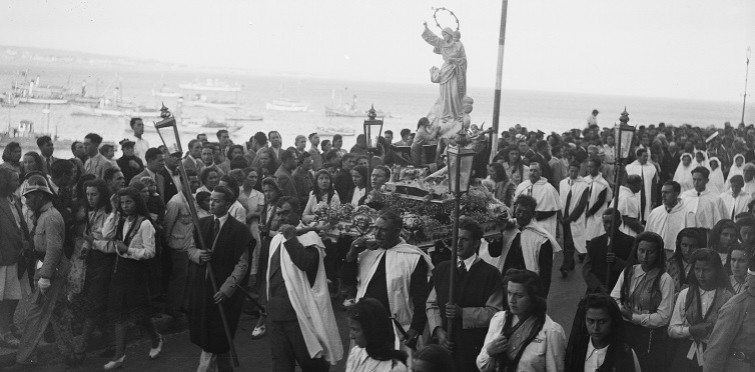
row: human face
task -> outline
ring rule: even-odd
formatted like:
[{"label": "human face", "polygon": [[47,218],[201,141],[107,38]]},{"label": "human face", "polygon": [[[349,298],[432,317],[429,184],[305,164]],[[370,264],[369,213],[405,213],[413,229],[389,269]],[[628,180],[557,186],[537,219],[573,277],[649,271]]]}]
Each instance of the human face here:
[{"label": "human face", "polygon": [[508,282],[507,287],[507,299],[510,311],[513,314],[523,318],[529,316],[532,309],[532,304],[530,296],[528,295],[525,287],[523,284],[519,283]]},{"label": "human face", "polygon": [[739,194],[744,185],[742,181],[739,181],[739,179],[735,180],[737,181],[733,180],[731,182],[732,191],[736,194]]},{"label": "human face", "polygon": [[691,163],[691,157],[689,156],[683,156],[682,158],[682,162],[685,167],[688,167]]},{"label": "human face", "polygon": [[351,318],[348,319],[349,329],[349,335],[350,339],[354,340],[354,342],[358,347],[365,348],[367,344],[366,336],[364,335],[363,330],[361,323]]},{"label": "human face", "polygon": [[229,208],[231,203],[227,201],[223,193],[213,191],[209,199],[210,203],[209,209],[211,213],[217,217],[221,217],[226,214]]},{"label": "human face", "polygon": [[526,154],[529,149],[529,147],[526,142],[520,142],[518,145],[518,147],[520,155],[522,154]]},{"label": "human face", "polygon": [[648,152],[646,151],[638,159],[641,164],[646,164],[648,160]]},{"label": "human face", "polygon": [[150,189],[147,185],[147,187],[144,187],[140,192],[142,199],[146,201],[147,200],[149,199],[150,195]]},{"label": "human face", "polygon": [[610,234],[611,233],[612,225],[612,216],[610,215],[603,215],[602,218],[603,225],[605,232]]},{"label": "human face", "polygon": [[91,186],[86,188],[85,192],[88,204],[90,208],[95,208],[98,204],[101,196],[98,188],[96,187],[91,187]]},{"label": "human face", "polygon": [[193,195],[197,190],[201,185],[199,178],[200,177],[194,176],[190,176],[188,177],[190,189]]},{"label": "human face", "polygon": [[371,187],[375,189],[378,189],[382,187],[388,180],[387,174],[382,170],[380,169],[374,169],[371,176]]},{"label": "human face", "polygon": [[302,162],[301,167],[303,170],[308,171],[312,169],[313,165],[313,160],[311,156],[310,157],[306,157]]},{"label": "human face", "polygon": [[276,210],[277,219],[278,218],[280,223],[283,224],[297,225],[299,219],[292,207],[289,203],[285,203]]},{"label": "human face", "polygon": [[585,323],[587,331],[591,338],[593,345],[601,346],[606,344],[612,330],[612,319],[606,310],[601,308],[588,308],[585,315]]},{"label": "human face", "polygon": [[357,171],[352,170],[351,173],[352,179],[354,183],[354,185],[361,188],[362,187],[364,187],[364,181],[362,178],[361,174]]},{"label": "human face", "polygon": [[245,177],[244,187],[247,188],[252,188],[257,184],[258,178],[259,180],[258,174],[256,171],[250,171],[246,178]]},{"label": "human face", "polygon": [[715,286],[715,271],[713,266],[710,262],[699,260],[695,262],[694,276],[695,275],[702,290],[712,290]]},{"label": "human face", "polygon": [[695,172],[692,176],[693,181],[693,185],[695,189],[697,192],[701,192],[705,191],[705,187],[708,181],[708,180],[703,174],[699,172]]},{"label": "human face", "polygon": [[121,149],[124,156],[134,156],[134,148],[132,147],[125,147]]},{"label": "human face", "polygon": [[344,170],[350,171],[356,164],[356,159],[353,157],[351,157],[346,160],[343,161],[343,164]]},{"label": "human face", "polygon": [[743,244],[752,244],[755,240],[755,228],[749,227],[743,227],[741,228],[740,229],[740,234],[742,241]]},{"label": "human face", "polygon": [[271,132],[269,136],[269,140],[273,148],[278,148],[281,146],[282,140],[280,134],[277,132]]},{"label": "human face", "polygon": [[540,167],[538,163],[532,163],[530,166],[530,174],[529,176],[530,180],[533,184],[540,180],[541,176],[541,172]]},{"label": "human face", "polygon": [[136,120],[133,126],[132,127],[134,134],[137,137],[141,137],[144,131],[144,125],[142,120]]},{"label": "human face", "polygon": [[723,229],[720,235],[720,245],[723,247],[727,247],[731,244],[737,241],[737,233],[736,229],[732,228],[726,228],[724,229]]},{"label": "human face", "polygon": [[588,161],[588,171],[591,176],[596,177],[598,174],[600,170],[600,169],[596,164],[594,161]]},{"label": "human face", "polygon": [[218,173],[214,171],[210,171],[207,176],[205,185],[209,190],[213,190],[218,184],[219,178]]},{"label": "human face", "polygon": [[234,148],[231,154],[231,160],[236,159],[234,158],[240,157],[244,155],[243,150],[242,148],[241,148],[238,147]]},{"label": "human face", "polygon": [[340,149],[341,148],[343,144],[343,140],[341,139],[334,139],[333,142],[333,148],[338,149]]},{"label": "human face", "polygon": [[369,163],[369,160],[366,158],[359,158],[357,161],[357,165],[361,166],[368,167]]},{"label": "human face", "polygon": [[732,275],[738,278],[742,278],[747,275],[748,257],[746,251],[738,249],[731,252],[730,257],[730,266]]},{"label": "human face", "polygon": [[117,192],[125,186],[125,178],[123,174],[124,173],[118,172],[112,177],[114,178],[110,181],[110,185],[111,187],[113,192]]},{"label": "human face", "polygon": [[744,159],[744,158],[740,156],[735,158],[735,164],[738,166],[736,167],[741,167],[743,163]]},{"label": "human face", "polygon": [[271,159],[270,154],[266,153],[262,153],[259,158],[260,166],[264,168],[268,168],[269,167],[271,163]]},{"label": "human face", "polygon": [[219,143],[221,146],[221,147],[228,144],[230,141],[229,134],[224,132],[222,133],[221,133],[218,139]]},{"label": "human face", "polygon": [[136,202],[131,196],[125,195],[127,196],[121,196],[119,199],[120,206],[122,211],[124,215],[129,216],[133,215],[136,211]]},{"label": "human face", "polygon": [[262,188],[262,192],[264,196],[267,203],[273,203],[277,200],[278,196],[277,190],[273,187],[268,185],[263,185]]},{"label": "human face", "polygon": [[84,140],[84,145],[86,152],[89,157],[93,157],[97,155],[99,146],[91,142],[92,141],[88,138]]},{"label": "human face", "polygon": [[682,253],[682,257],[685,262],[689,262],[689,258],[694,251],[699,248],[696,240],[690,237],[685,236],[681,238],[679,245],[680,245],[680,249]]},{"label": "human face", "polygon": [[518,150],[513,150],[509,152],[509,163],[511,164],[516,163],[520,161],[520,154]]},{"label": "human face", "polygon": [[320,174],[319,176],[318,174],[317,181],[318,189],[322,191],[330,190],[331,180],[329,176],[324,174]]},{"label": "human face", "polygon": [[701,163],[705,160],[703,155],[701,154],[703,153],[698,153],[695,155],[697,163]]},{"label": "human face", "polygon": [[79,157],[80,157],[87,154],[87,150],[85,144],[80,142],[76,144],[76,145],[74,153],[74,156]]},{"label": "human face", "polygon": [[579,174],[580,168],[575,166],[570,166],[568,170],[568,175],[570,179],[575,180],[579,177]]},{"label": "human face", "polygon": [[311,145],[316,148],[319,144],[320,143],[320,139],[319,135],[315,134],[315,136],[314,134],[310,140]]},{"label": "human face", "polygon": [[711,170],[714,170],[718,168],[718,166],[719,166],[717,161],[715,160],[711,160],[709,164],[710,164]]},{"label": "human face", "polygon": [[676,205],[678,197],[678,193],[674,191],[674,187],[670,185],[664,185],[661,190],[661,194],[663,201],[664,205],[668,207],[672,207]]},{"label": "human face", "polygon": [[26,195],[25,197],[28,208],[34,212],[38,212],[43,205],[43,192],[37,191]]},{"label": "human face", "polygon": [[37,168],[36,163],[31,155],[24,155],[23,158],[23,167],[26,172],[36,171],[40,170],[35,168]]},{"label": "human face", "polygon": [[210,148],[203,148],[201,151],[201,158],[203,162],[206,166],[208,166],[212,165],[214,161],[213,150]]},{"label": "human face", "polygon": [[388,144],[391,144],[393,139],[393,134],[391,133],[385,133],[384,137]]},{"label": "human face", "polygon": [[155,159],[154,159],[148,163],[148,167],[152,172],[156,172],[164,168],[165,166],[165,159],[163,154],[162,153],[157,155]]},{"label": "human face", "polygon": [[494,167],[489,166],[487,167],[488,175],[491,179],[496,180],[497,178],[497,176],[496,171]]},{"label": "human face", "polygon": [[658,258],[658,248],[655,243],[647,241],[643,241],[639,243],[637,250],[637,258],[641,265],[642,269],[646,272],[651,270],[655,264]]},{"label": "human face", "polygon": [[190,150],[190,155],[195,158],[200,158],[202,154],[202,142],[200,141],[196,141]]},{"label": "human face", "polygon": [[208,142],[206,134],[201,134],[197,136],[197,139],[203,144],[207,142]]},{"label": "human face", "polygon": [[378,218],[375,224],[376,233],[375,234],[377,244],[382,248],[387,249],[392,247],[399,243],[400,237],[399,235],[400,229],[393,225],[389,221],[382,218]]},{"label": "human face", "polygon": [[40,147],[40,151],[43,156],[48,157],[52,155],[54,150],[54,146],[52,142],[53,141],[49,141],[45,143]]},{"label": "human face", "polygon": [[534,216],[534,211],[530,207],[521,205],[517,203],[515,211],[515,217],[517,221],[517,224],[521,227],[528,225],[531,221]]},{"label": "human face", "polygon": [[296,138],[295,143],[295,147],[300,151],[304,151],[306,147],[306,143],[307,141],[306,137],[302,136],[300,136]]},{"label": "human face", "polygon": [[322,147],[323,153],[326,153],[332,149],[332,147],[333,147],[331,142],[323,142]]},{"label": "human face", "polygon": [[481,241],[473,239],[471,232],[467,230],[459,229],[458,233],[459,235],[458,240],[457,251],[457,255],[459,259],[463,260],[467,259],[476,253]]}]

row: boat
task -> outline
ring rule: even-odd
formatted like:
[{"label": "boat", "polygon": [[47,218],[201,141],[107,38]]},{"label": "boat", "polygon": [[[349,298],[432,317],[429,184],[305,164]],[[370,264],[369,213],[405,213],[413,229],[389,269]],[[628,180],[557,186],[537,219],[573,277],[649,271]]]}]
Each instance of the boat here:
[{"label": "boat", "polygon": [[222,122],[218,122],[211,119],[208,119],[206,123],[202,125],[203,128],[214,129],[214,130],[225,129],[229,131],[230,133],[234,133],[241,129],[241,126],[235,125],[230,126],[227,124]]},{"label": "boat", "polygon": [[126,112],[120,109],[116,108],[111,108],[97,107],[77,105],[71,105],[72,115],[83,116],[108,117],[118,117],[125,116]]},{"label": "boat", "polygon": [[184,83],[179,85],[179,88],[189,90],[202,91],[225,92],[240,92],[242,88],[239,84],[232,85],[224,81],[217,79],[206,79],[205,82],[200,82],[196,81],[193,83]]},{"label": "boat", "polygon": [[319,126],[315,128],[318,135],[325,136],[332,136],[338,134],[342,136],[354,136],[356,133],[355,129],[347,127],[327,127]]},{"label": "boat", "polygon": [[163,84],[159,89],[155,89],[154,86],[152,90],[152,95],[156,97],[175,98],[180,97],[181,93],[177,92]]},{"label": "boat", "polygon": [[308,110],[309,106],[301,101],[292,100],[283,98],[281,99],[276,99],[266,103],[266,109],[269,110],[279,111],[300,112],[304,112]]},{"label": "boat", "polygon": [[184,100],[182,103],[183,106],[192,107],[200,107],[220,109],[237,109],[241,107],[238,103],[231,101],[226,101],[212,100],[208,99],[205,95],[201,94],[197,94],[189,100]]},{"label": "boat", "polygon": [[242,122],[249,121],[260,121],[264,120],[263,116],[255,115],[243,115],[239,116],[229,116],[225,117],[226,122],[227,121]]},{"label": "boat", "polygon": [[18,103],[29,104],[37,104],[56,105],[60,105],[68,103],[68,99],[59,98],[55,98],[33,97],[17,97],[16,100]]},{"label": "boat", "polygon": [[[367,117],[367,110],[361,110],[349,105],[346,105],[340,108],[328,106],[325,107],[325,115],[329,117],[360,117],[362,118]],[[376,110],[376,117],[384,117],[389,116],[381,110]]]},{"label": "boat", "polygon": [[11,142],[16,142],[20,144],[23,149],[37,149],[36,138],[46,135],[52,138],[56,147],[61,149],[68,148],[72,145],[73,140],[69,139],[62,139],[57,136],[57,134],[47,133],[39,133],[34,131],[34,123],[27,120],[21,120],[16,128],[11,129],[9,124],[8,131],[0,134],[0,148],[4,148]]}]

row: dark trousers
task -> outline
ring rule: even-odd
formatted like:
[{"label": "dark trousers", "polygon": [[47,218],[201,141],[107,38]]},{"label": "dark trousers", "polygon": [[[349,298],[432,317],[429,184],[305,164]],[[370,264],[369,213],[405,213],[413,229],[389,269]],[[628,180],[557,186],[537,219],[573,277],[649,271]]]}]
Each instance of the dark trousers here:
[{"label": "dark trousers", "polygon": [[574,257],[575,247],[571,230],[570,224],[562,224],[563,228],[563,260],[560,270],[573,270],[575,266]]},{"label": "dark trousers", "polygon": [[167,297],[166,310],[174,314],[180,312],[185,300],[185,292],[188,268],[188,256],[186,251],[181,251],[173,249],[168,249],[163,252],[167,257],[168,255],[171,262],[171,270],[167,287]]},{"label": "dark trousers", "polygon": [[310,358],[298,321],[294,320],[290,321],[267,321],[267,330],[270,340],[270,344],[273,364],[272,371],[277,372],[294,372],[297,362],[303,372],[327,372],[329,369],[329,363],[322,358],[314,359]]}]

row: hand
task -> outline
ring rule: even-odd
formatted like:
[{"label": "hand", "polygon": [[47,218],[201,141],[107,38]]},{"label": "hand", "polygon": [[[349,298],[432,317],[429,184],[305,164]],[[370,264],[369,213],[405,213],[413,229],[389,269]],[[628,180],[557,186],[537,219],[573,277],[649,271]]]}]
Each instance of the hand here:
[{"label": "hand", "polygon": [[495,356],[500,354],[504,352],[508,349],[508,340],[504,335],[499,336],[490,343],[489,343],[487,347],[487,351],[490,356]]},{"label": "hand", "polygon": [[689,327],[689,331],[692,336],[695,340],[699,340],[704,338],[712,329],[712,325],[708,323],[701,323]]},{"label": "hand", "polygon": [[205,263],[210,261],[212,258],[212,252],[208,250],[200,250],[199,259],[201,263]]},{"label": "hand", "polygon": [[447,304],[445,305],[445,309],[446,317],[449,319],[453,319],[462,315],[462,311],[463,311],[461,307],[455,304]]},{"label": "hand", "polygon": [[289,240],[295,237],[296,237],[296,229],[293,225],[286,224],[279,227],[278,232],[281,233],[286,240]]},{"label": "hand", "polygon": [[633,314],[633,312],[629,309],[625,307],[622,305],[621,307],[620,305],[620,310],[623,317],[627,319],[631,319]]},{"label": "hand", "polygon": [[129,164],[129,166],[133,168],[138,168],[136,169],[140,168],[140,165],[134,160],[130,160],[128,164]]},{"label": "hand", "polygon": [[454,346],[455,346],[448,336],[447,332],[443,329],[439,327],[438,327],[435,332],[435,336],[437,337],[439,345],[449,350],[453,350]]},{"label": "hand", "polygon": [[128,249],[128,247],[124,242],[120,241],[116,241],[116,248],[118,252],[118,253],[123,254],[127,253]]},{"label": "hand", "polygon": [[616,258],[615,253],[611,252],[607,252],[606,255],[606,262],[610,264],[612,264],[615,262]]},{"label": "hand", "polygon": [[419,335],[417,331],[413,329],[409,329],[407,332],[407,337],[408,337],[405,341],[404,339],[404,344],[411,349],[415,349],[418,341]]},{"label": "hand", "polygon": [[39,278],[37,282],[37,286],[42,294],[45,295],[48,289],[51,285],[50,279],[44,278]]},{"label": "hand", "polygon": [[213,297],[214,303],[217,304],[221,304],[225,302],[228,298],[222,291],[218,291]]}]

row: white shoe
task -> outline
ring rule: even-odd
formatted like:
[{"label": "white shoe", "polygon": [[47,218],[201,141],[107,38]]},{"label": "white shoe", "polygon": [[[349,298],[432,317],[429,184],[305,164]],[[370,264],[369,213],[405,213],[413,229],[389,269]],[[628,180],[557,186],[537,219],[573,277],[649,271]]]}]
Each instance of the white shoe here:
[{"label": "white shoe", "polygon": [[159,338],[159,342],[157,347],[153,348],[150,349],[149,353],[149,357],[150,359],[154,359],[158,357],[162,350],[164,342],[163,336],[158,334]]},{"label": "white shoe", "polygon": [[104,365],[104,370],[107,371],[114,370],[123,367],[125,363],[125,353],[122,357],[116,360],[113,360]]}]

